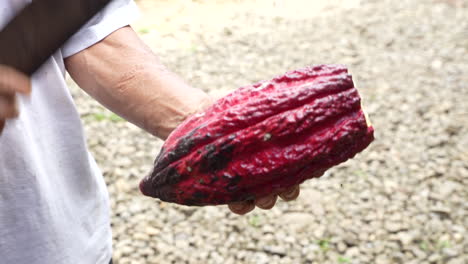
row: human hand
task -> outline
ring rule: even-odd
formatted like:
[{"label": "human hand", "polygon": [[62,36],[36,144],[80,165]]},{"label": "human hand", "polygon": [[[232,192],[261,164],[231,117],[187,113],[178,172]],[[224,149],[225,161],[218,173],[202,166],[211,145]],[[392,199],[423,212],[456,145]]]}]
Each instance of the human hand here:
[{"label": "human hand", "polygon": [[257,207],[266,210],[273,208],[276,203],[278,196],[285,201],[290,201],[294,200],[299,196],[300,190],[299,185],[295,185],[285,190],[278,195],[269,195],[255,200],[233,203],[229,204],[228,206],[231,211],[236,214],[243,215],[249,213]]},{"label": "human hand", "polygon": [[5,123],[7,119],[15,118],[18,114],[18,109],[16,101],[16,94],[19,93],[26,94],[30,93],[31,89],[30,81],[29,77],[22,73],[8,66],[0,65],[0,134],[2,133]]}]

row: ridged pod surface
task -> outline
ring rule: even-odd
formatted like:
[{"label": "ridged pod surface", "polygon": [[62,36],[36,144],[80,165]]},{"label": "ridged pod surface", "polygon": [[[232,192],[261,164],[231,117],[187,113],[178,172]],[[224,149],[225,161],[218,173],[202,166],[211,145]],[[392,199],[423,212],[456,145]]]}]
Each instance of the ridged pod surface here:
[{"label": "ridged pod surface", "polygon": [[270,194],[277,194],[286,188],[303,182],[308,179],[321,176],[324,171],[353,157],[368,146],[373,140],[373,127],[369,124],[361,107],[361,100],[346,67],[342,65],[317,65],[289,72],[271,80],[240,88],[220,99],[202,113],[190,117],[172,132],[164,144],[155,162],[153,171],[140,182],[140,189],[143,194],[169,202],[187,205],[217,205],[257,198]]}]

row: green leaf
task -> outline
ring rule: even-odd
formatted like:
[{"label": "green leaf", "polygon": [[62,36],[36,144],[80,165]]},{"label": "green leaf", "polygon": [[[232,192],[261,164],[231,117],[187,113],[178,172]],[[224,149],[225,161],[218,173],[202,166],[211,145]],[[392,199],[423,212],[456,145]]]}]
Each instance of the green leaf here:
[{"label": "green leaf", "polygon": [[349,263],[350,261],[350,259],[342,256],[341,255],[338,259],[338,262],[341,263]]},{"label": "green leaf", "polygon": [[451,246],[450,242],[448,241],[439,241],[438,243],[438,247],[439,249],[450,248]]},{"label": "green leaf", "polygon": [[361,178],[366,178],[367,176],[366,172],[365,172],[361,170],[356,170],[354,173],[355,175]]},{"label": "green leaf", "polygon": [[429,246],[427,242],[428,241],[421,241],[419,245],[422,250],[424,251],[428,251],[429,247]]},{"label": "green leaf", "polygon": [[249,224],[254,227],[259,227],[260,225],[260,216],[256,215],[252,215],[254,216],[251,216],[249,220]]},{"label": "green leaf", "polygon": [[323,251],[325,251],[329,250],[330,246],[329,243],[330,243],[328,239],[322,239],[318,241],[318,244]]},{"label": "green leaf", "polygon": [[115,122],[119,122],[124,121],[124,119],[117,115],[113,113],[111,113],[109,117],[109,120]]},{"label": "green leaf", "polygon": [[93,119],[95,119],[97,121],[102,121],[106,119],[106,117],[104,113],[95,113],[91,115]]},{"label": "green leaf", "polygon": [[117,115],[113,113],[108,114],[104,112],[99,112],[101,113],[93,113],[85,116],[85,118],[92,119],[92,120],[100,122],[105,121],[118,122],[125,121],[124,119]]},{"label": "green leaf", "polygon": [[150,33],[150,29],[146,28],[141,28],[137,31],[142,34],[146,34]]}]

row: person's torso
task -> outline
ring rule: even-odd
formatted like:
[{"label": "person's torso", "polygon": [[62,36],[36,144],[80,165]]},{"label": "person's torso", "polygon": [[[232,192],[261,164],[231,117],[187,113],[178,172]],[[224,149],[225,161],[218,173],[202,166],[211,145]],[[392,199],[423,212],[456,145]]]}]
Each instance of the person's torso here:
[{"label": "person's torso", "polygon": [[[87,150],[80,119],[65,81],[65,68],[60,49],[32,76],[32,93],[28,96],[18,96],[20,115],[17,119],[8,120],[0,139],[0,263],[97,263],[96,254],[102,254],[103,258],[108,254],[110,242],[109,212],[106,188],[97,166]],[[13,0],[0,0],[0,30],[4,27],[11,17],[29,1]],[[100,244],[101,248],[93,248],[96,244]]]}]

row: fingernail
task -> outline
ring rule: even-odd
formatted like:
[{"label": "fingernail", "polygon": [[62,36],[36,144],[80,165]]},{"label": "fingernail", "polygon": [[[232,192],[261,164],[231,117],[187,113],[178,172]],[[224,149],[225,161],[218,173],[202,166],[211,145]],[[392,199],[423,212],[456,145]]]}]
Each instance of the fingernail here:
[{"label": "fingernail", "polygon": [[272,201],[267,200],[269,201],[263,201],[257,204],[257,205],[261,207],[265,207],[269,205],[271,202]]},{"label": "fingernail", "polygon": [[264,201],[261,201],[258,205],[258,206],[263,207],[269,207],[274,201],[274,199],[272,198]]},{"label": "fingernail", "polygon": [[295,187],[294,189],[293,189],[288,192],[283,194],[283,198],[284,197],[287,199],[295,198],[297,190]]},{"label": "fingernail", "polygon": [[232,209],[236,211],[241,211],[245,209],[246,207],[246,205],[244,204],[232,204],[231,206],[231,210]]}]

